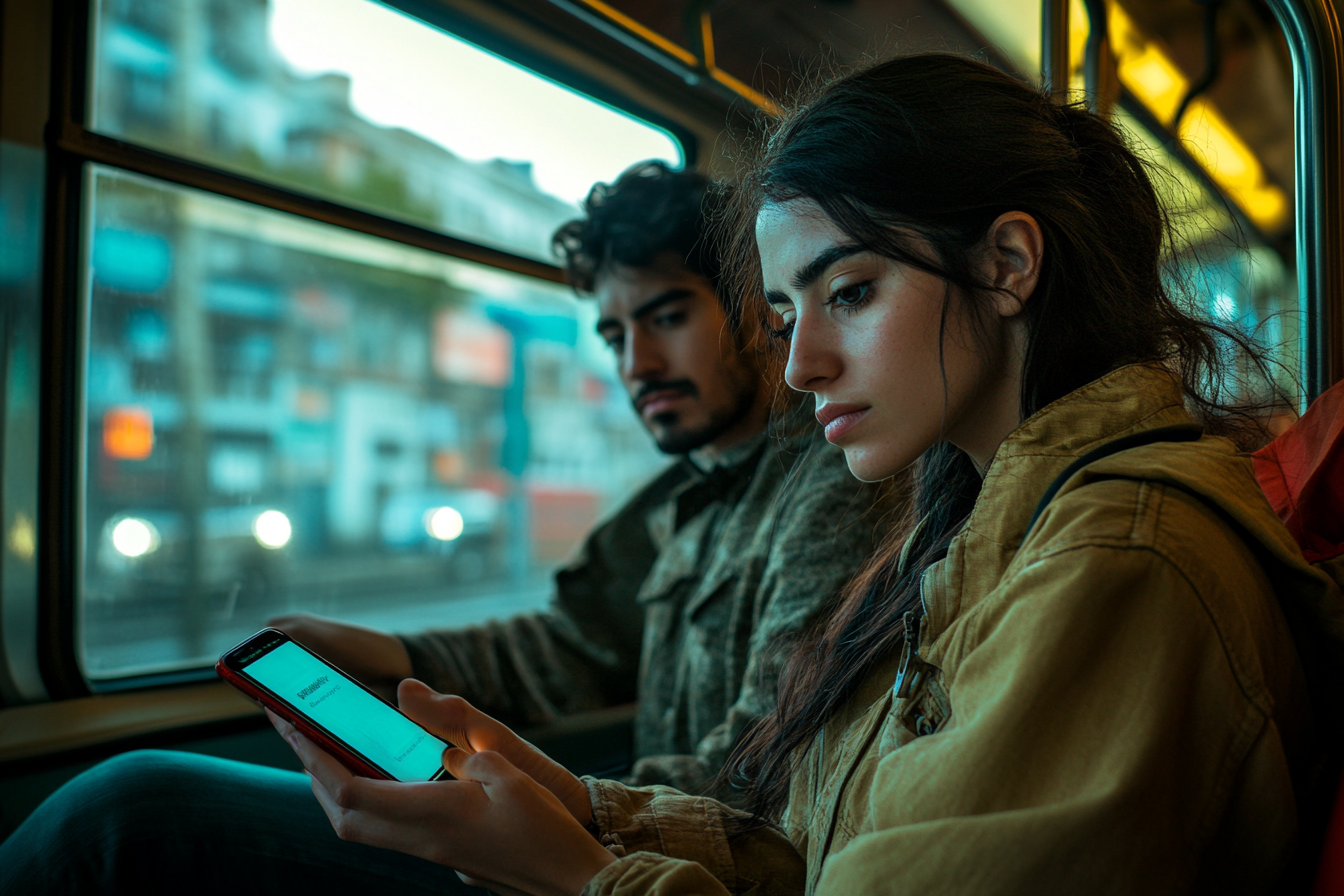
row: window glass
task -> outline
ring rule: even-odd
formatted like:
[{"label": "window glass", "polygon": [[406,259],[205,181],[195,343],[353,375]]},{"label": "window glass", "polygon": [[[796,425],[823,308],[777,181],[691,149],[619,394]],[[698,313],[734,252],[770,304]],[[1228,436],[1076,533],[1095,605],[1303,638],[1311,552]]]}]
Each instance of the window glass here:
[{"label": "window glass", "polygon": [[379,212],[533,258],[550,259],[549,238],[558,224],[575,216],[577,204],[595,181],[610,181],[633,162],[658,157],[677,167],[684,161],[679,144],[665,131],[555,83],[383,5],[364,0],[98,0],[92,81],[91,126],[97,131]]},{"label": "window glass", "polygon": [[541,607],[549,596],[549,571],[570,552],[601,513],[664,463],[631,410],[608,350],[595,333],[596,307],[563,287],[91,165],[86,216],[88,322],[82,599],[85,671],[93,679],[199,664],[213,658],[278,612],[309,611],[396,631],[466,624]]}]

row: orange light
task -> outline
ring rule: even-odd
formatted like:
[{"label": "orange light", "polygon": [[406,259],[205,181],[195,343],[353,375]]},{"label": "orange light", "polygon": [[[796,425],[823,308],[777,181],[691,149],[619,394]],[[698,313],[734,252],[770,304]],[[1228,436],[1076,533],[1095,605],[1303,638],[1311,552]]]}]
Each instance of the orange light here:
[{"label": "orange light", "polygon": [[154,443],[153,420],[149,410],[141,407],[131,406],[113,407],[105,412],[103,419],[103,448],[108,457],[129,460],[144,460],[150,456]]}]

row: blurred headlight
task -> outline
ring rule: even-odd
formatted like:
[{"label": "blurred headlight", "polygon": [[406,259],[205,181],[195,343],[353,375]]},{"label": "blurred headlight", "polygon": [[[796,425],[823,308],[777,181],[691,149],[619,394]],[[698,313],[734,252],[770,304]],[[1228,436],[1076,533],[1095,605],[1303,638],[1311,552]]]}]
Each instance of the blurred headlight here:
[{"label": "blurred headlight", "polygon": [[132,517],[128,517],[119,521],[112,530],[111,538],[114,548],[121,554],[129,558],[136,558],[152,552],[160,545],[160,537],[156,528],[148,520]]},{"label": "blurred headlight", "polygon": [[279,549],[288,544],[292,536],[292,527],[287,515],[277,510],[267,510],[258,515],[251,526],[255,538],[262,547],[269,549]]},{"label": "blurred headlight", "polygon": [[455,508],[444,506],[429,510],[425,515],[425,527],[429,535],[440,541],[450,541],[459,537],[464,529],[464,523],[462,515]]}]

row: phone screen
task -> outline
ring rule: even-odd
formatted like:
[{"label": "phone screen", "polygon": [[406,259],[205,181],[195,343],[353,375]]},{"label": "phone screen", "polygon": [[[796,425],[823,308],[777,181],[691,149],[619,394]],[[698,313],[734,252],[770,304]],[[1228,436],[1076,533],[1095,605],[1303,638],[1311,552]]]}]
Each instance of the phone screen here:
[{"label": "phone screen", "polygon": [[240,668],[243,673],[286,701],[395,779],[407,782],[426,782],[442,770],[441,757],[446,744],[294,642],[287,641]]}]

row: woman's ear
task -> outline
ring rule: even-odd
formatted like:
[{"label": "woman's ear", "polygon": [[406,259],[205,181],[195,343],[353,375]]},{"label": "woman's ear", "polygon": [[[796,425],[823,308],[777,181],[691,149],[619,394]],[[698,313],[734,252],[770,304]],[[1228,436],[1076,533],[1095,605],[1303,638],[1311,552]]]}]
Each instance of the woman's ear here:
[{"label": "woman's ear", "polygon": [[986,234],[983,260],[985,277],[999,292],[992,293],[999,314],[1008,318],[1021,313],[1039,281],[1043,251],[1043,235],[1040,227],[1033,217],[1023,212],[1014,211],[1001,214],[990,226]]}]

